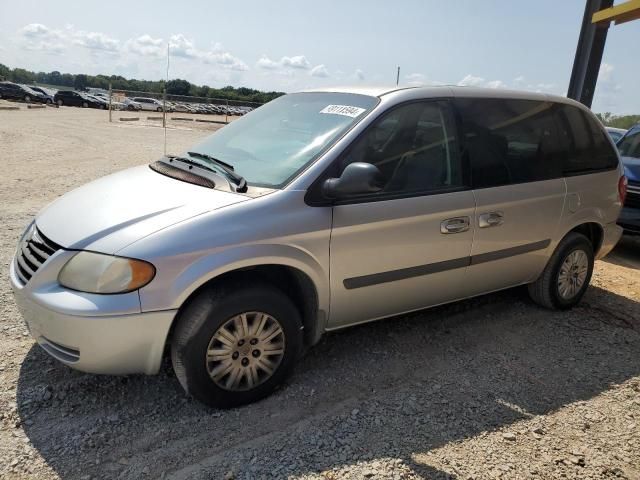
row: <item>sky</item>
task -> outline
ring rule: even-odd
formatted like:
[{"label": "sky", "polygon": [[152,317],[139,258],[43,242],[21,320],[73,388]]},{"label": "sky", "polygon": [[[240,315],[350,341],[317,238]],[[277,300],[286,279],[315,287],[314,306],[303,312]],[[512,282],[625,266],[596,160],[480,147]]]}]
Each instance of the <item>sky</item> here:
[{"label": "sky", "polygon": [[[166,76],[167,43],[171,53],[169,76],[215,87],[229,85],[290,92],[314,87],[348,85],[395,85],[397,67],[401,66],[400,85],[457,84],[566,94],[586,0],[436,0],[321,0],[236,1],[194,0],[180,2],[159,0],[120,1],[20,0],[0,0],[0,64],[37,71],[57,70],[63,73],[114,74],[155,81]],[[620,114],[640,113],[640,62],[633,60],[640,37],[640,20],[610,28],[592,110]]]}]

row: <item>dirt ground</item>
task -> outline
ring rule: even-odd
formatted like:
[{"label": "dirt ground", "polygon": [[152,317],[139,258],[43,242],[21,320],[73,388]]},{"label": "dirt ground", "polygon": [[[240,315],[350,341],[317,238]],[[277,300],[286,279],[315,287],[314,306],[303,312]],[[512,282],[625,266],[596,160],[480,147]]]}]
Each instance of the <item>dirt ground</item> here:
[{"label": "dirt ground", "polygon": [[[0,112],[0,150],[3,154],[0,190],[0,478],[69,479],[135,478],[206,479],[302,478],[307,479],[459,479],[640,478],[640,238],[625,237],[612,254],[596,264],[592,285],[580,306],[569,312],[551,312],[534,306],[520,288],[410,315],[365,325],[327,336],[301,362],[287,386],[263,402],[230,411],[209,410],[184,395],[167,362],[158,376],[107,377],[78,373],[49,358],[29,337],[15,305],[6,276],[19,235],[39,209],[68,190],[110,172],[157,159],[163,152],[164,130],[147,122],[108,123],[106,112],[68,108]],[[175,122],[167,132],[167,151],[178,153],[213,131],[214,125]]]}]

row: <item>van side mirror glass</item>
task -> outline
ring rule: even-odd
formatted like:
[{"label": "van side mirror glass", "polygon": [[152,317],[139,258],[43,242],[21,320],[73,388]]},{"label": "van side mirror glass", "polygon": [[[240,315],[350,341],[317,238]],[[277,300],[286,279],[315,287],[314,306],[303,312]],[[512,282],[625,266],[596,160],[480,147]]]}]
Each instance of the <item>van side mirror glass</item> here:
[{"label": "van side mirror glass", "polygon": [[380,171],[375,165],[363,162],[354,162],[347,166],[339,178],[329,178],[323,183],[322,192],[325,197],[331,199],[337,199],[352,195],[374,193],[381,191],[383,186],[382,175]]}]

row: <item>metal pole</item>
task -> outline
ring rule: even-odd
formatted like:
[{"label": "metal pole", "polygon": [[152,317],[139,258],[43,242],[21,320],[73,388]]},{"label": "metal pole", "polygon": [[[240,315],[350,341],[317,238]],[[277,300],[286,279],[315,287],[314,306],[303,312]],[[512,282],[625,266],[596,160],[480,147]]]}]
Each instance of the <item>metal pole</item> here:
[{"label": "metal pole", "polygon": [[400,68],[400,66],[398,66],[397,69],[397,73],[396,86],[400,85],[399,84]]},{"label": "metal pole", "polygon": [[109,83],[109,121],[111,124],[112,120],[112,85],[110,81]]},{"label": "metal pole", "polygon": [[167,111],[166,106],[166,83],[165,86],[163,89],[163,128],[166,128],[166,115]]},{"label": "metal pole", "polygon": [[586,0],[584,15],[569,85],[567,96],[582,103],[588,107],[591,107],[606,40],[608,28],[608,23],[604,25],[596,25],[592,23],[593,13],[613,6],[613,0]]},{"label": "metal pole", "polygon": [[226,108],[225,115],[226,115],[225,119],[225,123],[227,124],[229,123],[228,121],[229,105],[229,101],[227,98],[226,103]]}]

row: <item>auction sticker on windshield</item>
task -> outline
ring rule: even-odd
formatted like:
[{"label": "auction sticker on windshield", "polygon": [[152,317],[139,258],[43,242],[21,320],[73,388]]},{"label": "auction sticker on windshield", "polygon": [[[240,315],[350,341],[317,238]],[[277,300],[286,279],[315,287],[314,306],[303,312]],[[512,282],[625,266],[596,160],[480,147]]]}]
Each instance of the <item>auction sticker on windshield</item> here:
[{"label": "auction sticker on windshield", "polygon": [[358,116],[363,113],[366,109],[358,107],[345,105],[329,105],[320,111],[320,113],[327,114],[333,114],[342,115],[354,118]]}]

